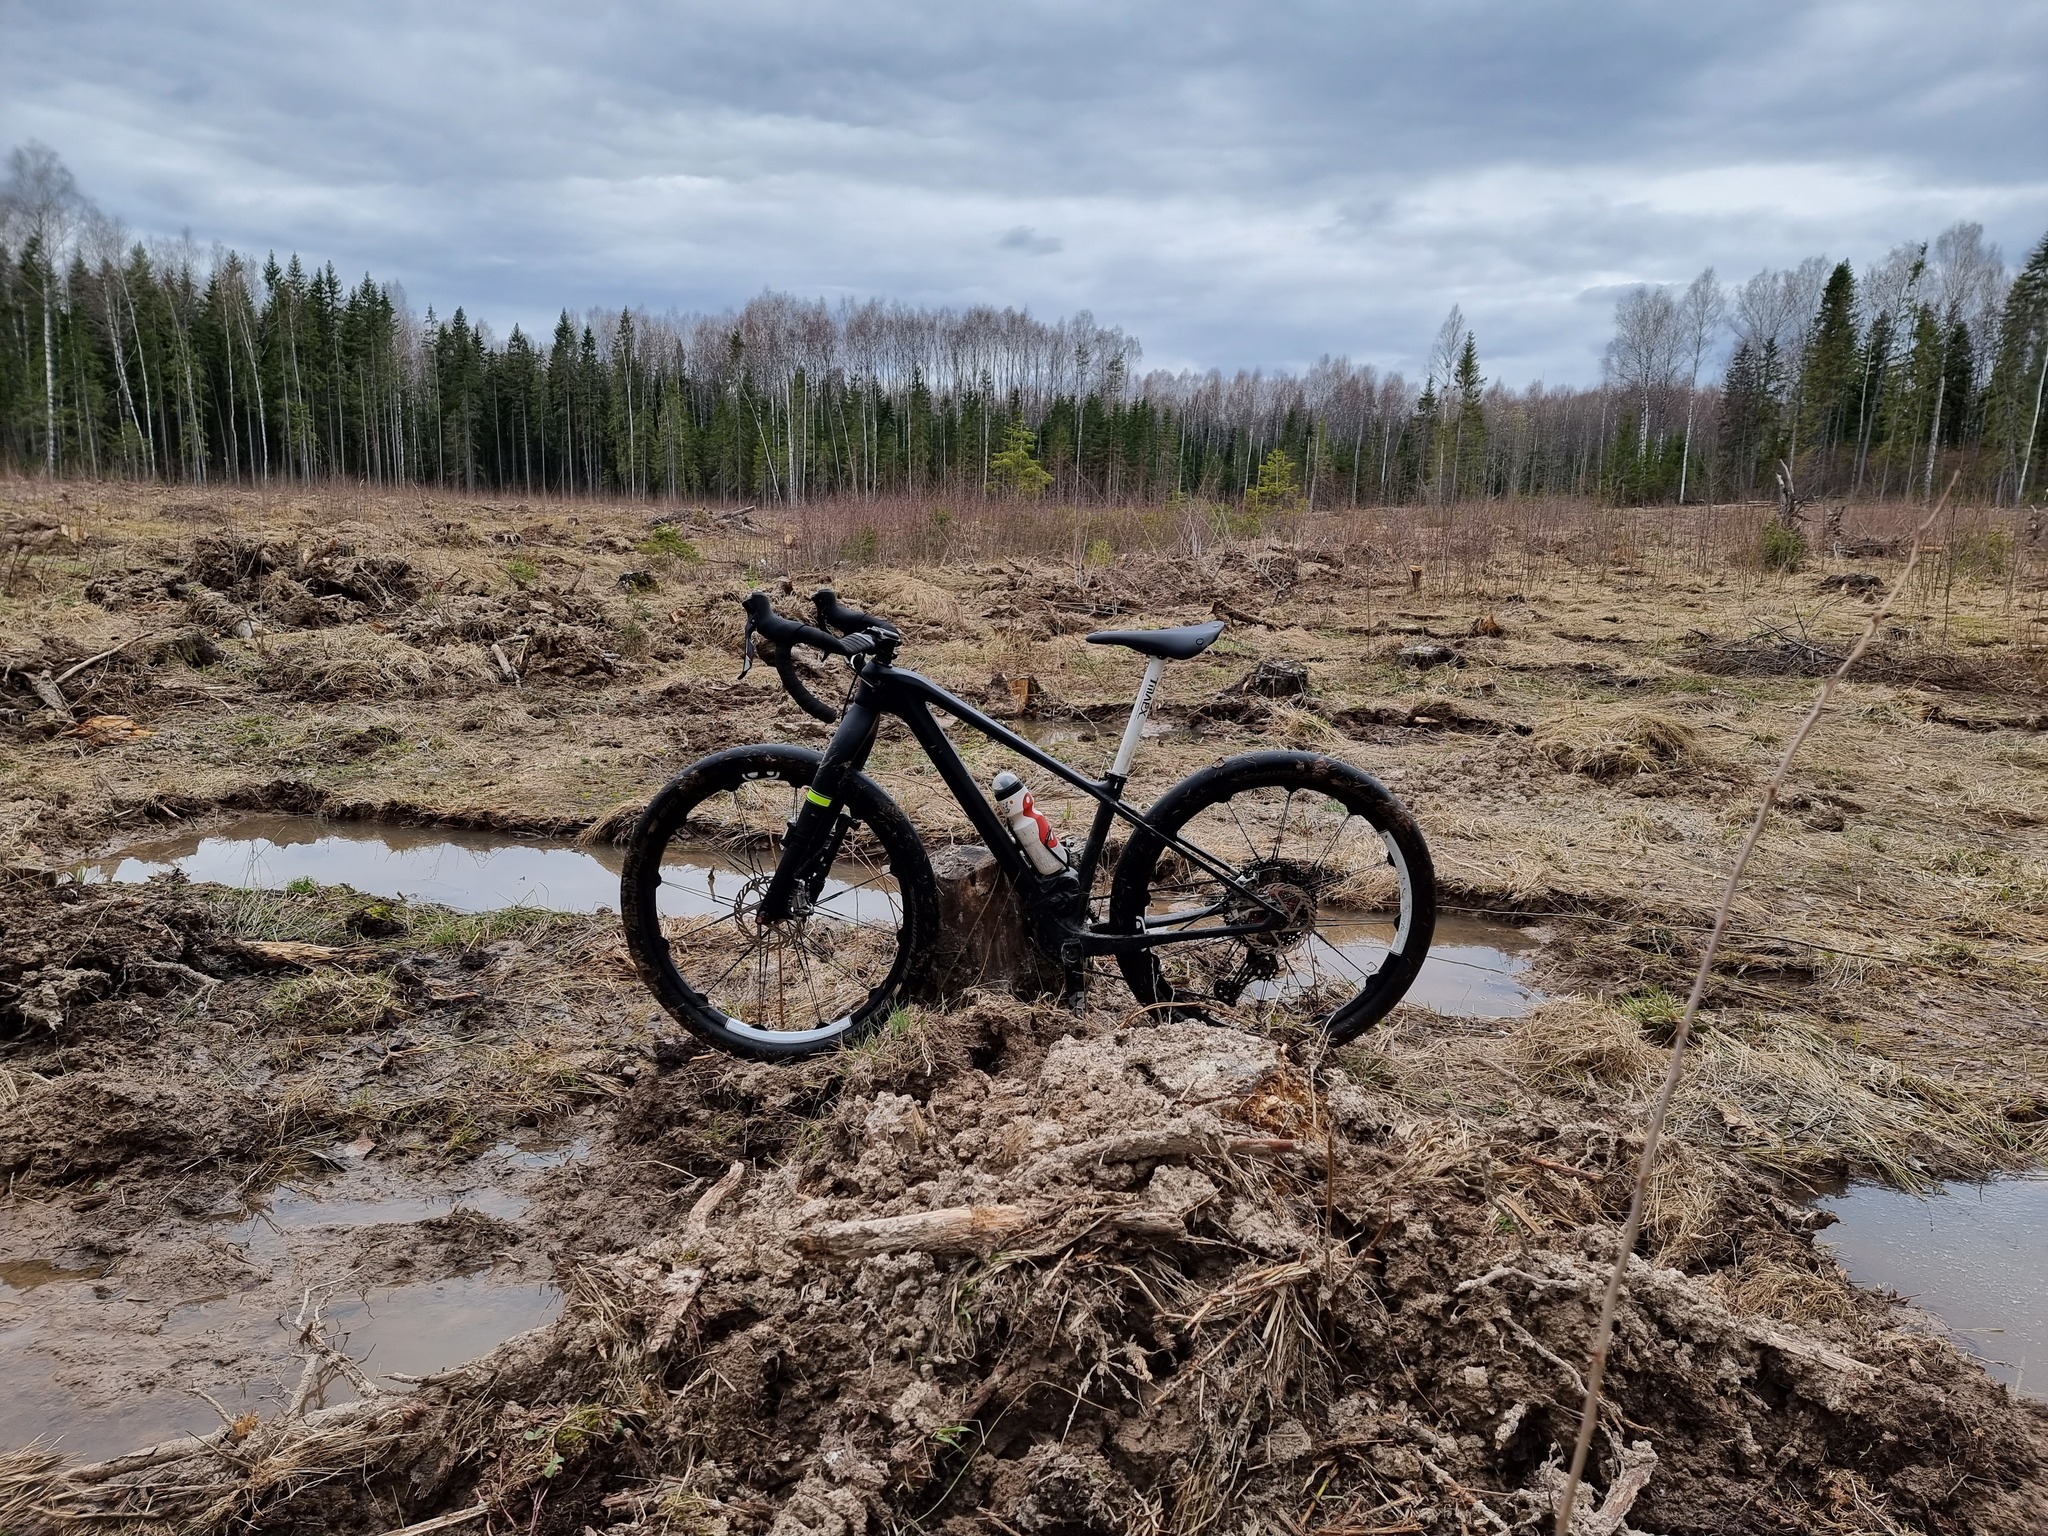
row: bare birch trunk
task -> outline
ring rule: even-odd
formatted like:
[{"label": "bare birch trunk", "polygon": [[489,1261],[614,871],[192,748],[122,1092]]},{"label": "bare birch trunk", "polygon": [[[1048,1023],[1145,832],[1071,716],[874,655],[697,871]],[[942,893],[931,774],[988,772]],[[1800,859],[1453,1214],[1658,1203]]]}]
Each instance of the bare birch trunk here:
[{"label": "bare birch trunk", "polygon": [[2044,337],[2042,351],[2042,365],[2037,378],[2037,390],[2024,452],[2022,456],[2015,498],[2015,506],[2023,503],[2027,481],[2031,466],[2037,431],[2042,411],[2044,386],[2048,386],[2048,337]]},{"label": "bare birch trunk", "polygon": [[55,414],[53,336],[49,279],[46,271],[43,282],[43,353],[46,393],[46,476],[54,481],[57,465]]}]

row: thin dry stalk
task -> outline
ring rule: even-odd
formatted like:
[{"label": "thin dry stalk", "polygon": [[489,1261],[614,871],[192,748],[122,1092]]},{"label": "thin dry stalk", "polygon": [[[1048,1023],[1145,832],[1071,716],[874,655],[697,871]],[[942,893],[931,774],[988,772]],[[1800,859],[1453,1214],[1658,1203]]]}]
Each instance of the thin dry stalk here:
[{"label": "thin dry stalk", "polygon": [[1557,1507],[1556,1536],[1570,1536],[1572,1511],[1580,1487],[1599,1415],[1601,1393],[1621,1287],[1639,1232],[1648,1190],[1655,1170],[1661,1136],[1680,1077],[1685,1050],[1721,940],[1729,921],[1738,884],[1796,756],[1819,721],[1834,692],[1866,650],[1913,577],[1924,537],[1945,509],[1958,477],[1953,475],[1941,498],[1915,532],[1906,564],[1897,581],[1870,616],[1864,631],[1836,670],[1823,681],[1811,708],[1789,740],[1761,796],[1759,807],[1727,877],[1688,999],[1670,1045],[1667,1069],[1647,1127],[1629,1210],[1603,1297],[1586,1382],[1585,1400],[1569,1472]]}]

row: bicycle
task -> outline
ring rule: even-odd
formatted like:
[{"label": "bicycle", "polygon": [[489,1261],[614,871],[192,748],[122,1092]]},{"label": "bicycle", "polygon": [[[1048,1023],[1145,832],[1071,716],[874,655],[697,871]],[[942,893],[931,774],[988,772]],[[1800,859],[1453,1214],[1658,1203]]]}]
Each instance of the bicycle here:
[{"label": "bicycle", "polygon": [[[1301,751],[1256,751],[1226,758],[1183,779],[1143,811],[1122,796],[1166,663],[1198,656],[1222,634],[1224,623],[1088,634],[1089,643],[1127,648],[1147,662],[1109,772],[1095,780],[896,660],[904,638],[895,624],[843,605],[828,587],[814,594],[819,627],[780,615],[761,591],[745,598],[744,678],[762,638],[784,687],[805,711],[836,727],[824,751],[782,743],[738,746],[703,757],[663,786],[638,820],[623,863],[621,911],[628,945],[642,977],[668,1012],[705,1043],[741,1057],[771,1060],[806,1056],[869,1036],[924,984],[938,930],[939,901],[930,858],[913,824],[865,770],[884,717],[902,721],[1013,887],[1035,943],[1060,964],[1072,1005],[1085,995],[1088,960],[1110,956],[1142,1008],[1159,1014],[1314,1027],[1341,1044],[1383,1018],[1409,989],[1429,949],[1435,918],[1434,871],[1413,816],[1375,778],[1336,757]],[[1077,857],[1042,875],[975,780],[935,709],[1095,801],[1094,818]],[[843,710],[818,698],[795,668],[798,646],[848,660],[853,677]],[[1095,890],[1113,827],[1130,829],[1101,896]]]}]

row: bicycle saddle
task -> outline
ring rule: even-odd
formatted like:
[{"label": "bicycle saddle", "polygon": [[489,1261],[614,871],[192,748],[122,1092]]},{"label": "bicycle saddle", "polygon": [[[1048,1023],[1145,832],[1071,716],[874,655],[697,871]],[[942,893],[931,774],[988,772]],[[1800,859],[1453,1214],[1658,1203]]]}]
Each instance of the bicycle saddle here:
[{"label": "bicycle saddle", "polygon": [[1177,660],[1190,659],[1208,648],[1223,632],[1226,624],[1219,620],[1201,624],[1146,630],[1101,631],[1089,633],[1085,638],[1089,643],[1122,646],[1149,657]]}]

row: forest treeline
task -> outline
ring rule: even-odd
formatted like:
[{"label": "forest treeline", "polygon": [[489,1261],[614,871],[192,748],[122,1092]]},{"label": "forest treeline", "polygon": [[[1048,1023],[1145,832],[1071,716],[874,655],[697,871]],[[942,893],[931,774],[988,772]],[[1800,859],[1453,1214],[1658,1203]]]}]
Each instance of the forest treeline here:
[{"label": "forest treeline", "polygon": [[1726,288],[1710,270],[1683,289],[1642,286],[1622,294],[1598,387],[1510,387],[1484,376],[1479,340],[1453,308],[1420,382],[1329,356],[1301,374],[1142,371],[1137,339],[1084,313],[1051,324],[1014,309],[916,308],[874,300],[826,305],[772,292],[723,315],[565,310],[550,335],[494,334],[465,313],[414,315],[397,283],[344,282],[333,267],[134,239],[89,202],[53,152],[33,144],[12,151],[0,207],[0,463],[16,472],[247,484],[339,479],[558,494],[787,501],[910,492],[1106,501],[1303,499],[1317,506],[1566,494],[1631,502],[1749,499],[1770,493],[1782,465],[1804,495],[1924,497],[1958,471],[1969,493],[2004,503],[2040,499],[2048,450],[2041,423],[2048,376],[2048,237],[2015,275],[1969,223],[1864,268],[1818,258]]}]

